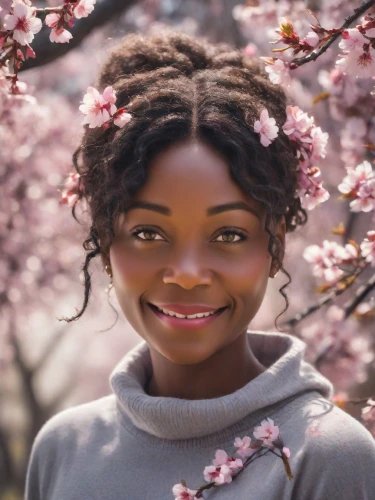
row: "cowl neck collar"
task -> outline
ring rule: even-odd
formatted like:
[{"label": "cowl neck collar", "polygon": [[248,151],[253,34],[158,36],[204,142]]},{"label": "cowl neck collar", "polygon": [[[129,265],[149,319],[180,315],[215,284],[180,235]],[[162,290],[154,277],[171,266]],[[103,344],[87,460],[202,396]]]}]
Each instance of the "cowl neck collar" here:
[{"label": "cowl neck collar", "polygon": [[249,345],[256,357],[267,369],[240,389],[230,394],[212,399],[190,400],[168,397],[152,397],[145,392],[145,386],[152,372],[151,356],[148,344],[143,341],[126,354],[115,367],[110,376],[109,381],[116,398],[119,411],[139,429],[159,438],[173,440],[197,438],[218,432],[234,424],[254,412],[306,391],[317,391],[329,400],[333,394],[333,385],[311,365],[304,360],[306,345],[303,341],[285,333],[251,331],[247,332]]}]

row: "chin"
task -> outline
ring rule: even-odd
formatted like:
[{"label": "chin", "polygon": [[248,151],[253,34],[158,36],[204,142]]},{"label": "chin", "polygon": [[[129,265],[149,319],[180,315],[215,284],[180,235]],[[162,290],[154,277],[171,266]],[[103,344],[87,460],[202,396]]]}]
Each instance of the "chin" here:
[{"label": "chin", "polygon": [[175,349],[157,349],[163,356],[173,363],[181,365],[195,365],[204,362],[214,354],[215,354],[216,350],[213,346],[209,349],[205,349],[201,346],[196,345],[194,346],[184,346],[180,345],[182,346]]}]

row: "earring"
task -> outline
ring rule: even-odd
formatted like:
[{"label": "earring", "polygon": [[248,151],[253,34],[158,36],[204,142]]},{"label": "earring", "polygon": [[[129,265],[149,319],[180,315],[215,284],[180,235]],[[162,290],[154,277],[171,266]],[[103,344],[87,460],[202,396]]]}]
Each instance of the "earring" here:
[{"label": "earring", "polygon": [[[111,278],[113,277],[111,268],[108,264],[107,266],[106,264],[105,269],[109,277]],[[107,270],[110,269],[110,271]]]},{"label": "earring", "polygon": [[279,267],[277,266],[275,270],[275,271],[271,276],[272,279],[276,277],[279,271]]}]

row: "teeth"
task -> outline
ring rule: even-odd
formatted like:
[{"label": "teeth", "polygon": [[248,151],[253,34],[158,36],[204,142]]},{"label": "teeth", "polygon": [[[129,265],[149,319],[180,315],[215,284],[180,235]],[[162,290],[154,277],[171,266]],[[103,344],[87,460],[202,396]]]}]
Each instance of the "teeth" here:
[{"label": "teeth", "polygon": [[192,315],[184,315],[170,311],[158,308],[157,309],[167,315],[183,319],[194,319],[198,318],[207,317],[216,313],[217,311],[218,310],[214,311],[205,313],[200,313]]}]

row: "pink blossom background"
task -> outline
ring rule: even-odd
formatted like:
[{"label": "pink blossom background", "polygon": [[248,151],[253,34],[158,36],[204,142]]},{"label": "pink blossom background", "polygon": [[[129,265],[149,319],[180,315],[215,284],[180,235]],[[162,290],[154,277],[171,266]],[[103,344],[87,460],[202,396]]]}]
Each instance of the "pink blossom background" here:
[{"label": "pink blossom background", "polygon": [[[48,417],[63,409],[109,394],[108,376],[118,360],[141,339],[125,320],[113,292],[107,297],[108,276],[104,273],[99,260],[92,265],[93,291],[88,309],[78,322],[69,324],[57,321],[57,317],[71,316],[83,300],[83,280],[80,270],[84,257],[82,243],[86,236],[87,224],[81,227],[73,220],[69,207],[58,205],[66,176],[73,171],[71,157],[82,132],[82,116],[78,108],[87,87],[95,82],[99,66],[119,37],[131,31],[155,32],[166,26],[193,34],[205,33],[213,40],[225,40],[243,47],[249,54],[269,56],[279,15],[289,12],[291,2],[264,2],[250,12],[237,7],[231,20],[227,8],[233,8],[238,2],[191,2],[183,7],[174,1],[149,0],[138,2],[118,19],[96,30],[77,48],[52,63],[19,74],[33,98],[10,101],[0,94],[0,122],[8,125],[0,126],[1,164],[0,251],[4,257],[0,263],[0,293],[2,309],[0,319],[0,433],[6,437],[16,479],[3,498],[20,498],[30,446],[39,428]],[[337,46],[330,49],[315,62],[303,66],[295,71],[288,91],[293,103],[315,117],[316,124],[329,133],[328,154],[320,163],[325,188],[331,193],[330,199],[311,212],[307,226],[288,237],[285,265],[294,279],[289,289],[290,308],[283,319],[290,318],[319,299],[316,288],[320,281],[312,275],[312,268],[303,257],[304,249],[325,239],[344,243],[342,237],[332,235],[331,229],[342,222],[350,228],[350,237],[359,242],[373,225],[373,213],[352,214],[348,202],[339,200],[338,187],[345,175],[345,166],[355,166],[369,156],[362,143],[375,141],[374,98],[370,96],[371,83],[353,78],[340,82],[332,71],[339,50]],[[348,291],[332,305],[321,309],[289,331],[307,342],[307,358],[312,362],[334,344],[318,369],[334,383],[337,393],[355,397],[375,395],[374,368],[374,320],[372,316],[343,321],[339,307],[346,303],[352,292]],[[269,284],[264,302],[250,328],[272,331],[274,320],[285,304],[278,290],[286,280],[280,272]],[[339,26],[345,16],[352,12],[352,2],[333,1],[322,7],[318,18],[324,27]],[[295,2],[291,17],[300,33],[308,31],[304,2]],[[330,91],[330,97],[313,104],[313,98],[325,91]],[[361,407],[353,405],[348,411],[359,418]],[[373,304],[371,295],[365,302]],[[48,5],[59,5],[51,0]]]}]

